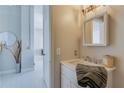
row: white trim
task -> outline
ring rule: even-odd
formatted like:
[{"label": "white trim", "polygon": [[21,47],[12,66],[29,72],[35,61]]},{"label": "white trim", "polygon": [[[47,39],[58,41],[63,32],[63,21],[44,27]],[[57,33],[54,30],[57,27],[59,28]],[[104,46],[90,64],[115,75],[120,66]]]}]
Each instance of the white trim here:
[{"label": "white trim", "polygon": [[21,73],[32,71],[34,71],[34,67],[29,67],[31,68],[22,68]]},{"label": "white trim", "polygon": [[51,82],[51,88],[55,88],[55,71],[54,68],[55,70],[54,65],[55,65],[54,60],[54,39],[53,35],[54,33],[52,31],[52,26],[51,21],[52,23],[52,16],[51,18],[52,14],[51,10],[52,12],[51,7],[51,6],[49,6],[49,20],[50,34],[50,57],[51,61],[50,68],[51,72],[50,70],[51,74],[50,72],[50,76],[51,80],[50,78]]},{"label": "white trim", "polygon": [[[8,70],[0,71],[0,75],[11,74],[16,73],[16,69],[12,69]],[[29,67],[31,68],[22,68],[21,73],[32,71],[34,71],[34,67]]]},{"label": "white trim", "polygon": [[8,70],[0,71],[0,75],[11,74],[12,73],[16,73],[16,69],[10,69],[12,70]]},{"label": "white trim", "polygon": [[[50,27],[46,29],[50,30],[49,31],[49,36],[48,34],[49,40],[49,71],[50,69],[49,74],[49,78],[48,76],[49,80],[49,84],[48,85],[46,81],[45,80],[44,78],[44,80],[46,87],[52,88],[56,86],[55,85],[54,82],[55,84],[54,75],[54,63],[53,59],[54,61],[53,56],[54,56],[53,53],[54,53],[53,50],[54,52],[53,48],[54,50],[53,43],[53,38],[55,38],[51,35],[53,34],[51,30],[51,10],[50,6],[46,5],[48,6],[43,6],[43,26],[43,30],[45,29],[44,26],[45,23],[44,22],[47,22],[47,25]],[[45,17],[44,16],[47,16],[48,20],[46,20],[44,19]],[[48,14],[44,15],[46,12]],[[43,32],[44,35],[44,31]]]},{"label": "white trim", "polygon": [[107,44],[83,44],[83,46],[107,46]]}]

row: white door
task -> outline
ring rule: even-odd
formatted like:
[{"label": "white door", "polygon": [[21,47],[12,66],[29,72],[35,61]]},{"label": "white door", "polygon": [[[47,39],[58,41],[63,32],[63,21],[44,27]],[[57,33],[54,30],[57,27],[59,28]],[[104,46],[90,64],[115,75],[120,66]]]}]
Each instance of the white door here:
[{"label": "white door", "polygon": [[51,87],[51,39],[50,24],[49,10],[49,6],[44,6],[43,9],[43,53],[41,54],[45,55],[43,57],[43,76],[45,83],[46,87]]},{"label": "white door", "polygon": [[39,61],[41,66],[43,64],[41,63],[43,60],[43,58],[41,54],[41,51],[43,47],[43,6],[39,5],[41,6],[38,5],[35,5],[34,8],[34,54],[35,64],[40,64],[38,63]]}]

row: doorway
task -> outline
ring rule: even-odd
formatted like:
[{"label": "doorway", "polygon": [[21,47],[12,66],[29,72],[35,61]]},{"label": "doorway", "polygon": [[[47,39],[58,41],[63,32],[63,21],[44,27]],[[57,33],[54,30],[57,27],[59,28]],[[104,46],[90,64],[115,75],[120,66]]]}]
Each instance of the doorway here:
[{"label": "doorway", "polygon": [[46,87],[53,87],[53,76],[52,72],[53,74],[53,70],[52,66],[53,68],[51,55],[52,54],[51,51],[52,50],[51,47],[51,29],[50,24],[51,26],[50,21],[50,7],[48,6],[34,6],[34,25],[35,23],[34,28],[34,52],[35,50],[34,55],[35,65],[35,69],[39,71],[39,76],[40,74],[41,78],[43,78],[45,88]]},{"label": "doorway", "polygon": [[37,78],[37,80],[41,80],[42,79],[43,81],[43,57],[41,53],[41,51],[43,48],[43,6],[41,6],[35,5],[34,8],[34,66],[35,64],[34,68],[35,70],[39,75]]},{"label": "doorway", "polygon": [[40,68],[41,70],[41,67],[43,72],[43,56],[41,55],[41,51],[43,48],[43,6],[34,6],[34,59],[35,69],[39,69]]}]

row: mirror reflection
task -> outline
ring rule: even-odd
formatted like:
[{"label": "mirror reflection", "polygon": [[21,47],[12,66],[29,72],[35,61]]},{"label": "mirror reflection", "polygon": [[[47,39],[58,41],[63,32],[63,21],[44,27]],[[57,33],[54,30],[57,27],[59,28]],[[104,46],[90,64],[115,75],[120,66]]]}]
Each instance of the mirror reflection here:
[{"label": "mirror reflection", "polygon": [[96,45],[102,45],[100,46],[104,45],[106,41],[105,40],[106,36],[105,38],[105,21],[104,16],[98,16],[100,17],[96,17],[87,21],[84,22],[84,44],[87,45],[93,45],[91,46]]}]

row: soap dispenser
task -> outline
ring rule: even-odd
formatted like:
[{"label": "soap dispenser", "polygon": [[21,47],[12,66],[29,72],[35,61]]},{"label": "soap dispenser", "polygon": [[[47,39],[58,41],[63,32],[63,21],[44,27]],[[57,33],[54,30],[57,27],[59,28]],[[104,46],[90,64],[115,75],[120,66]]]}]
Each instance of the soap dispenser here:
[{"label": "soap dispenser", "polygon": [[114,57],[109,55],[104,55],[103,60],[103,65],[107,67],[112,68],[114,65]]}]

